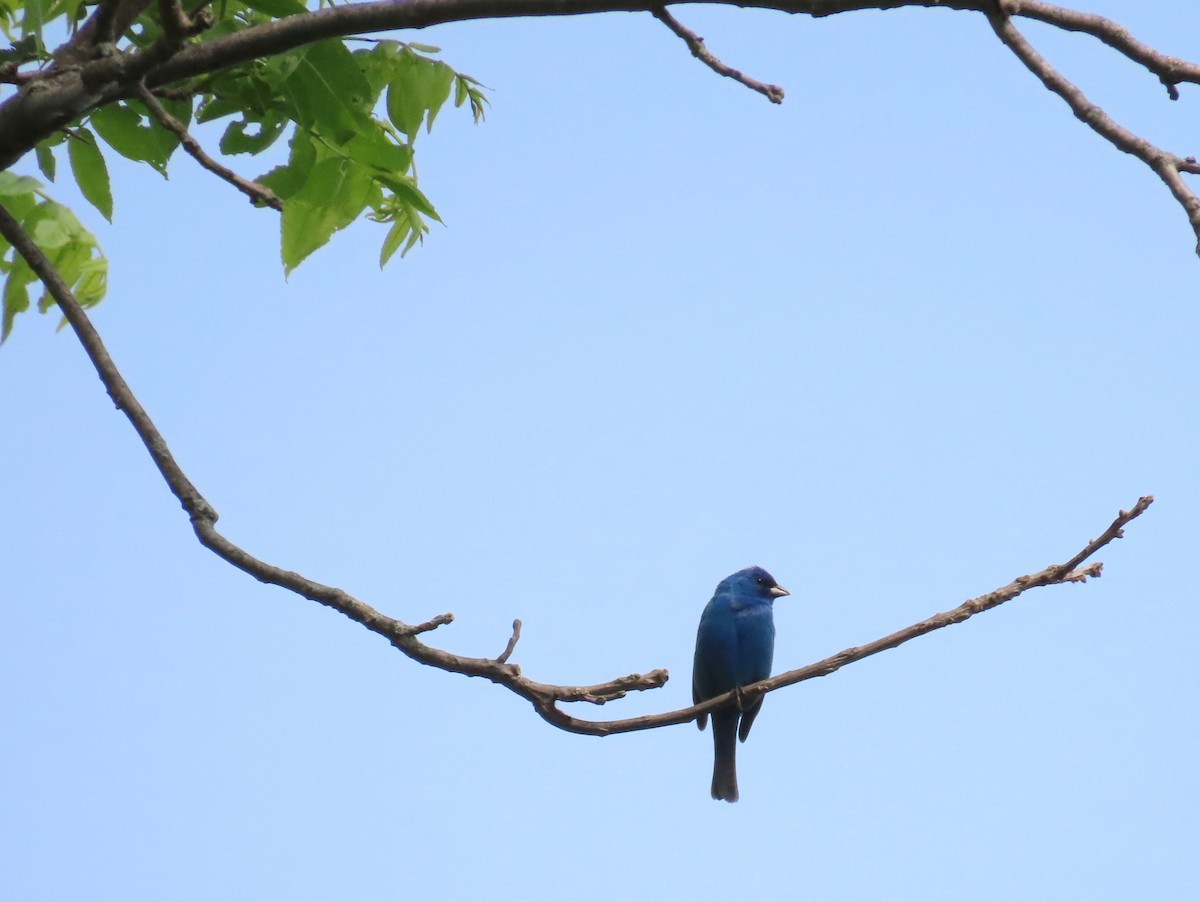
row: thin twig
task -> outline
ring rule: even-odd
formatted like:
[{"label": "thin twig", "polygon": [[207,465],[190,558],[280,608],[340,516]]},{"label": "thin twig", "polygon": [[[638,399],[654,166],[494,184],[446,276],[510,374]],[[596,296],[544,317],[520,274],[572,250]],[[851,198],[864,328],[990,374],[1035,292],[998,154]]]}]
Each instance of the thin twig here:
[{"label": "thin twig", "polygon": [[453,622],[455,616],[450,613],[445,613],[436,616],[425,622],[411,627],[409,631],[411,635],[416,635],[422,633],[431,631],[439,627]]},{"label": "thin twig", "polygon": [[[1068,574],[1073,574],[1077,567],[1097,551],[1112,541],[1124,537],[1123,527],[1143,513],[1154,501],[1153,496],[1142,496],[1130,511],[1121,510],[1118,516],[1108,528],[1098,538],[1091,541],[1074,557],[1059,567]],[[1095,576],[1100,576],[1098,571]]]},{"label": "thin twig", "polygon": [[281,212],[284,204],[273,191],[254,181],[243,178],[228,168],[218,163],[209,156],[181,122],[174,118],[148,88],[142,83],[136,91],[136,96],[146,106],[159,122],[178,137],[184,149],[203,167],[228,182],[250,198],[252,202],[270,207]]},{"label": "thin twig", "polygon": [[513,652],[521,634],[522,622],[520,619],[514,619],[513,624],[513,631],[504,650],[497,658],[497,662],[502,664],[508,661]]},{"label": "thin twig", "polygon": [[784,89],[776,85],[762,83],[723,63],[707,49],[704,39],[685,27],[663,5],[651,9],[652,14],[685,42],[694,56],[718,74],[732,79],[755,91],[765,95],[772,103],[781,104],[784,98]]}]

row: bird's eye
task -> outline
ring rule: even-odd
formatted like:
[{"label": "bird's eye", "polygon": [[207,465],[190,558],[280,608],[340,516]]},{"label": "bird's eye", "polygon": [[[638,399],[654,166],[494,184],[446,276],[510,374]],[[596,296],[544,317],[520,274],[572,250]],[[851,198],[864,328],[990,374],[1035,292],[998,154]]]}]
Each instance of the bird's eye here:
[{"label": "bird's eye", "polygon": [[766,582],[765,578],[761,577],[757,577],[756,582],[761,585],[765,585],[767,583]]}]

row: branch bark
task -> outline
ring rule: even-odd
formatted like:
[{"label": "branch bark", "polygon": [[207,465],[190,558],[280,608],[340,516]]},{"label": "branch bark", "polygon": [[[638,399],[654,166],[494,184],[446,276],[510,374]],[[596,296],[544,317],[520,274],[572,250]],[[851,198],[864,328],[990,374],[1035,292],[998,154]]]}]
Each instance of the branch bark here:
[{"label": "branch bark", "polygon": [[545,685],[523,676],[518,665],[508,663],[520,636],[521,621],[514,621],[513,632],[504,650],[494,659],[465,657],[427,645],[416,637],[453,621],[453,614],[442,614],[414,626],[383,614],[344,591],[258,559],[216,531],[217,513],[180,468],[165,440],[124,379],[86,313],[67,284],[17,220],[0,205],[0,232],[41,280],[75,332],[114,404],[126,415],[170,489],[188,515],[200,543],[227,562],[264,583],[276,585],[335,610],[388,640],[393,646],[414,660],[446,671],[489,679],[531,702],[538,714],[552,725],[569,732],[599,736],[649,729],[692,721],[703,714],[735,702],[739,692],[743,702],[778,689],[835,672],[845,666],[994,608],[1031,589],[1100,577],[1102,564],[1080,567],[1101,548],[1122,535],[1124,526],[1148,509],[1153,496],[1143,496],[1130,511],[1122,511],[1106,530],[1065,562],[1017,578],[1006,585],[863,646],[852,647],[809,665],[677,711],[613,721],[592,721],[567,715],[558,705],[565,702],[604,704],[632,692],[662,687],[669,677],[664,668],[588,686]]},{"label": "branch bark", "polygon": [[[151,89],[288,51],[319,40],[396,29],[419,29],[450,22],[492,18],[580,15],[608,12],[649,12],[662,20],[687,42],[695,55],[720,74],[729,76],[779,102],[783,89],[757,82],[712,57],[698,37],[678,23],[660,0],[391,0],[335,5],[244,29],[206,41],[179,45],[186,26],[205,27],[198,13],[185,23],[179,0],[160,0],[172,23],[163,39],[146,50],[115,51],[112,43],[153,0],[106,0],[62,49],[51,66],[37,72],[5,74],[20,89],[0,106],[0,169],[6,169],[52,133],[101,106],[136,93],[143,82]],[[1104,17],[1035,0],[711,0],[726,5],[773,10],[816,18],[864,10],[891,10],[909,7],[948,9],[984,14],[1004,44],[1054,92],[1066,101],[1076,116],[1114,146],[1139,158],[1157,174],[1186,213],[1200,249],[1200,202],[1182,175],[1200,172],[1192,159],[1162,150],[1114,122],[1038,55],[1013,25],[1012,18],[1024,18],[1092,36],[1151,73],[1166,86],[1170,99],[1178,98],[1178,84],[1200,82],[1200,64],[1164,54],[1131,36],[1123,26]]]},{"label": "branch bark", "polygon": [[[1075,116],[1117,148],[1142,160],[1160,177],[1183,208],[1197,238],[1196,252],[1200,256],[1200,201],[1179,173],[1200,174],[1200,167],[1194,159],[1186,159],[1165,151],[1118,124],[1099,107],[1091,102],[1080,89],[1064,77],[1037,52],[1014,26],[1008,11],[1021,8],[1020,0],[1006,0],[998,3],[996,9],[988,12],[989,23],[999,38],[1030,71],[1040,79],[1047,89],[1058,95],[1068,104]],[[1163,72],[1156,72],[1167,86],[1173,100],[1178,96],[1175,86]]]}]

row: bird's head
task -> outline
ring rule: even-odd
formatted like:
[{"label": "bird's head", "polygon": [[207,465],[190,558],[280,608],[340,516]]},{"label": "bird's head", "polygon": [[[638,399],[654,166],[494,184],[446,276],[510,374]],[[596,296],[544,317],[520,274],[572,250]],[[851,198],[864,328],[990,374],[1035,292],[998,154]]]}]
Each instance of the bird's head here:
[{"label": "bird's head", "polygon": [[737,572],[726,578],[718,587],[718,592],[723,589],[746,595],[755,595],[773,600],[776,598],[789,595],[789,591],[779,585],[772,575],[760,566],[753,566]]}]

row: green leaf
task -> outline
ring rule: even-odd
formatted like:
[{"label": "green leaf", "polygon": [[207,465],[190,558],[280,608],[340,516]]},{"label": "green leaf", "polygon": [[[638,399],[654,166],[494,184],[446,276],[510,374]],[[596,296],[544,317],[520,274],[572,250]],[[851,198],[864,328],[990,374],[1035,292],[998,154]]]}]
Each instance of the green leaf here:
[{"label": "green leaf", "polygon": [[0,200],[14,218],[22,220],[32,212],[39,202],[38,193],[42,187],[41,183],[31,177],[15,175],[8,171],[0,173]]},{"label": "green leaf", "polygon": [[35,149],[36,157],[39,169],[51,183],[55,180],[56,170],[56,160],[50,147],[41,142]]},{"label": "green leaf", "polygon": [[226,154],[258,154],[272,145],[283,133],[289,121],[281,116],[269,115],[265,117],[247,113],[241,120],[230,123],[220,141],[220,150]]},{"label": "green leaf", "polygon": [[80,128],[75,139],[68,142],[68,154],[74,176],[84,197],[110,222],[112,222],[113,202],[108,171],[93,134],[87,128]]},{"label": "green leaf", "polygon": [[202,102],[196,114],[196,121],[202,123],[244,112],[244,104],[241,98],[223,97],[209,97]]},{"label": "green leaf", "polygon": [[0,322],[0,343],[6,341],[11,332],[14,320],[16,315],[27,310],[30,302],[27,284],[35,277],[21,259],[13,268],[6,279],[3,296],[3,305],[2,322]]},{"label": "green leaf", "polygon": [[80,266],[80,277],[74,287],[75,294],[81,305],[85,307],[91,307],[98,303],[106,295],[108,269],[107,260],[102,257],[87,260]]},{"label": "green leaf", "polygon": [[414,181],[407,177],[398,177],[400,178],[381,179],[393,192],[398,200],[417,211],[434,219],[438,222],[442,221],[430,201],[417,187]]},{"label": "green leaf", "polygon": [[406,210],[399,213],[382,246],[380,256],[380,269],[384,267],[403,242],[401,257],[404,257],[415,244],[423,240],[423,235],[428,231],[428,227],[414,210]]},{"label": "green leaf", "polygon": [[393,224],[386,237],[381,248],[379,265],[382,269],[400,246],[410,229],[409,223],[405,220],[397,220]]},{"label": "green leaf", "polygon": [[[59,250],[73,243],[75,236],[71,221],[75,217],[64,207],[51,201],[39,206],[25,221],[24,226],[30,237],[47,256],[52,256],[50,252]],[[64,211],[70,218],[64,216]]]},{"label": "green leaf", "polygon": [[304,126],[320,131],[338,143],[349,140],[361,125],[367,110],[370,86],[351,52],[340,41],[332,40],[310,45],[294,55],[295,67],[279,86],[294,108],[297,121]]},{"label": "green leaf", "polygon": [[22,37],[33,36],[38,45],[42,45],[42,30],[47,18],[53,0],[24,0],[24,15],[22,21]]},{"label": "green leaf", "polygon": [[489,102],[480,88],[486,87],[475,79],[465,74],[458,74],[456,78],[455,91],[455,107],[461,107],[464,101],[469,100],[474,120],[477,124],[484,119],[485,107]]},{"label": "green leaf", "polygon": [[[92,306],[104,297],[107,285],[107,264],[94,237],[66,207],[46,198],[41,192],[41,185],[34,179],[0,171],[0,200],[13,216],[21,221],[25,230],[85,306]],[[3,293],[3,310],[0,316],[0,343],[10,335],[16,314],[27,311],[30,305],[29,285],[38,281],[22,257],[13,253],[12,262],[2,259],[11,249],[0,240],[0,269],[8,272]],[[44,312],[53,306],[53,299],[44,289],[37,306]]]},{"label": "green leaf", "polygon": [[334,232],[354,222],[365,206],[373,183],[368,172],[350,160],[331,158],[319,162],[312,169],[302,189],[285,202],[282,220],[281,254],[286,274],[290,274],[307,256],[327,242]]},{"label": "green leaf", "polygon": [[397,56],[393,78],[387,89],[387,112],[392,124],[412,140],[416,134],[427,114],[429,126],[448,97],[455,78],[455,72],[443,62],[430,60],[410,52],[404,52]]},{"label": "green leaf", "polygon": [[310,171],[317,161],[316,147],[311,137],[304,131],[297,129],[294,133],[290,143],[290,156],[287,164],[275,168],[258,179],[260,183],[274,192],[280,199],[285,201],[303,188]]},{"label": "green leaf", "polygon": [[411,138],[419,128],[424,112],[424,108],[412,86],[415,79],[413,72],[419,64],[415,55],[410,52],[405,52],[397,57],[394,69],[394,76],[387,89],[386,106],[389,119],[396,128]]},{"label": "green leaf", "polygon": [[434,120],[449,96],[451,88],[456,79],[456,74],[449,66],[441,62],[434,64],[434,72],[429,81],[427,100],[429,104],[429,110],[427,120],[427,132],[431,131]]},{"label": "green leaf", "polygon": [[396,59],[404,46],[393,40],[380,40],[369,49],[361,49],[354,52],[355,58],[370,86],[373,108],[379,96],[393,76]]},{"label": "green leaf", "polygon": [[84,0],[62,0],[61,5],[62,9],[65,13],[67,22],[73,26],[76,21],[80,18],[80,8],[84,5]]},{"label": "green leaf", "polygon": [[380,127],[357,135],[342,148],[357,162],[386,174],[401,176],[408,170],[412,162],[412,152],[409,147],[397,144],[390,140]]},{"label": "green leaf", "polygon": [[109,104],[91,113],[90,121],[102,138],[121,155],[136,161],[148,162],[165,176],[166,163],[171,149],[168,142],[163,140],[161,127],[143,125],[141,115],[129,104]]},{"label": "green leaf", "polygon": [[30,195],[38,191],[43,186],[33,177],[16,175],[8,171],[0,172],[0,198],[10,198],[22,195]]}]

